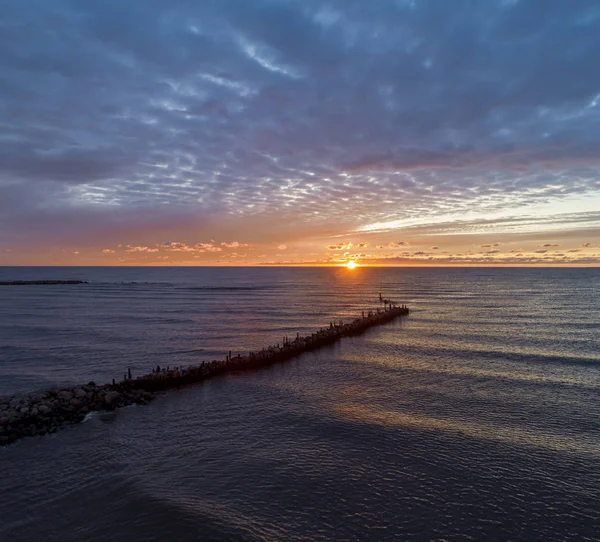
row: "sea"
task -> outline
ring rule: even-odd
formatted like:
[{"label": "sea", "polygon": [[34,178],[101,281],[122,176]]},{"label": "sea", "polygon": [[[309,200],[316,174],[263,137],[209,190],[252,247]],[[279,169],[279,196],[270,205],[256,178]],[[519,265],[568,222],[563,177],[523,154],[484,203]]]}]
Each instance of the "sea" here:
[{"label": "sea", "polygon": [[387,541],[533,541],[600,540],[600,268],[150,268],[20,268],[0,267],[0,280],[81,279],[88,284],[43,286],[0,286],[0,396],[62,386],[119,379],[130,369],[135,377],[157,366],[191,365],[283,342],[283,336],[306,335],[334,321],[348,321],[377,306],[379,295],[410,307],[410,315],[323,349],[260,370],[230,374],[164,394],[148,405],[125,408],[110,416],[96,416],[52,435],[25,439],[0,449],[0,538],[1,542],[38,541]]}]

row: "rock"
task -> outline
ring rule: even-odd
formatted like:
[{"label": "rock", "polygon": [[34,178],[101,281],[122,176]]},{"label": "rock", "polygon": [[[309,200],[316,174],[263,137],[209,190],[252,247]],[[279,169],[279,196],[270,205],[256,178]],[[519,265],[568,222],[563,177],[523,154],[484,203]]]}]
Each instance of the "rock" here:
[{"label": "rock", "polygon": [[23,407],[18,411],[22,414],[29,414],[29,408],[27,407]]},{"label": "rock", "polygon": [[66,390],[62,390],[64,391],[60,391],[57,395],[58,398],[63,401],[69,401],[73,398],[73,394],[70,392]]},{"label": "rock", "polygon": [[81,399],[82,398],[86,397],[86,391],[81,388],[78,388],[74,390],[74,393],[76,397]]},{"label": "rock", "polygon": [[111,391],[105,394],[104,398],[105,404],[110,407],[112,407],[116,406],[116,403],[120,397],[120,396],[119,392],[115,391]]},{"label": "rock", "polygon": [[47,415],[51,413],[53,409],[51,408],[46,404],[42,404],[42,405],[38,407],[39,412],[44,415]]},{"label": "rock", "polygon": [[69,404],[73,407],[77,408],[81,407],[82,403],[79,399],[74,398],[70,400]]},{"label": "rock", "polygon": [[9,423],[9,418],[7,417],[3,417],[1,418],[0,419],[0,426],[8,425]]},{"label": "rock", "polygon": [[39,409],[35,407],[33,407],[30,412],[30,415],[33,416],[38,416],[39,414]]}]

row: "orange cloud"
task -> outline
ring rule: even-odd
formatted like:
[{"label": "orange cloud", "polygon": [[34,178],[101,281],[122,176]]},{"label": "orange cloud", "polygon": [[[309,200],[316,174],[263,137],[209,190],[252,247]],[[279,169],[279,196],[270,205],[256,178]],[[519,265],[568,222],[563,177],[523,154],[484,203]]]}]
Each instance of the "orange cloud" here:
[{"label": "orange cloud", "polygon": [[353,242],[348,242],[346,243],[341,243],[336,245],[332,244],[333,245],[329,245],[326,247],[330,250],[348,250],[353,246]]},{"label": "orange cloud", "polygon": [[152,253],[158,252],[160,250],[157,248],[153,248],[145,246],[135,246],[127,245],[126,251],[129,253],[141,252]]},{"label": "orange cloud", "polygon": [[[248,247],[249,245],[244,243],[236,242],[238,241],[234,241],[232,242],[223,242],[222,241],[221,246],[228,248],[233,248]],[[214,241],[211,242],[214,243]]]}]

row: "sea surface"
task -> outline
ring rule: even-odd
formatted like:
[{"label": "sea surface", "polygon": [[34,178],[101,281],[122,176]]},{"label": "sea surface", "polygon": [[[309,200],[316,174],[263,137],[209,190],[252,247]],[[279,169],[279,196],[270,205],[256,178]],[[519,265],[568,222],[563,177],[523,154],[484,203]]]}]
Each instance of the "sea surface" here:
[{"label": "sea surface", "polygon": [[53,435],[26,439],[0,449],[0,541],[224,541],[513,540],[600,540],[600,269],[452,269],[398,268],[319,269],[297,268],[0,268],[0,279],[84,279],[89,285],[0,287],[0,395],[122,377],[129,367],[136,376],[159,365],[193,364],[281,342],[283,335],[307,334],[334,320],[349,320],[378,305],[378,293],[411,307],[411,315],[330,347],[263,370],[232,374],[164,395],[149,405],[123,409],[103,420],[98,416]]}]

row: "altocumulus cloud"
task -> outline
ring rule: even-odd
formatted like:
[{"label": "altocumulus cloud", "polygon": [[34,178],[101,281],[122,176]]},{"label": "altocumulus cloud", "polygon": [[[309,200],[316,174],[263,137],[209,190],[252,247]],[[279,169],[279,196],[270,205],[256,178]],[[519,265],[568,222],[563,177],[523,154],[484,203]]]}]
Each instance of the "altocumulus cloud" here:
[{"label": "altocumulus cloud", "polygon": [[[227,233],[254,232],[253,242],[275,242],[300,228],[320,234],[335,227],[342,234],[393,219],[414,226],[425,216],[439,224],[477,208],[482,214],[600,191],[600,70],[596,69],[600,48],[600,8],[595,0],[466,1],[362,0],[145,1],[5,0],[0,7],[0,240],[4,245],[82,236],[90,242],[117,241],[122,233],[134,249],[148,246],[152,231],[171,231],[175,239],[189,226],[213,236],[226,223]],[[222,247],[171,243],[165,251],[219,252]],[[131,237],[142,230],[146,233],[145,245]]]}]

